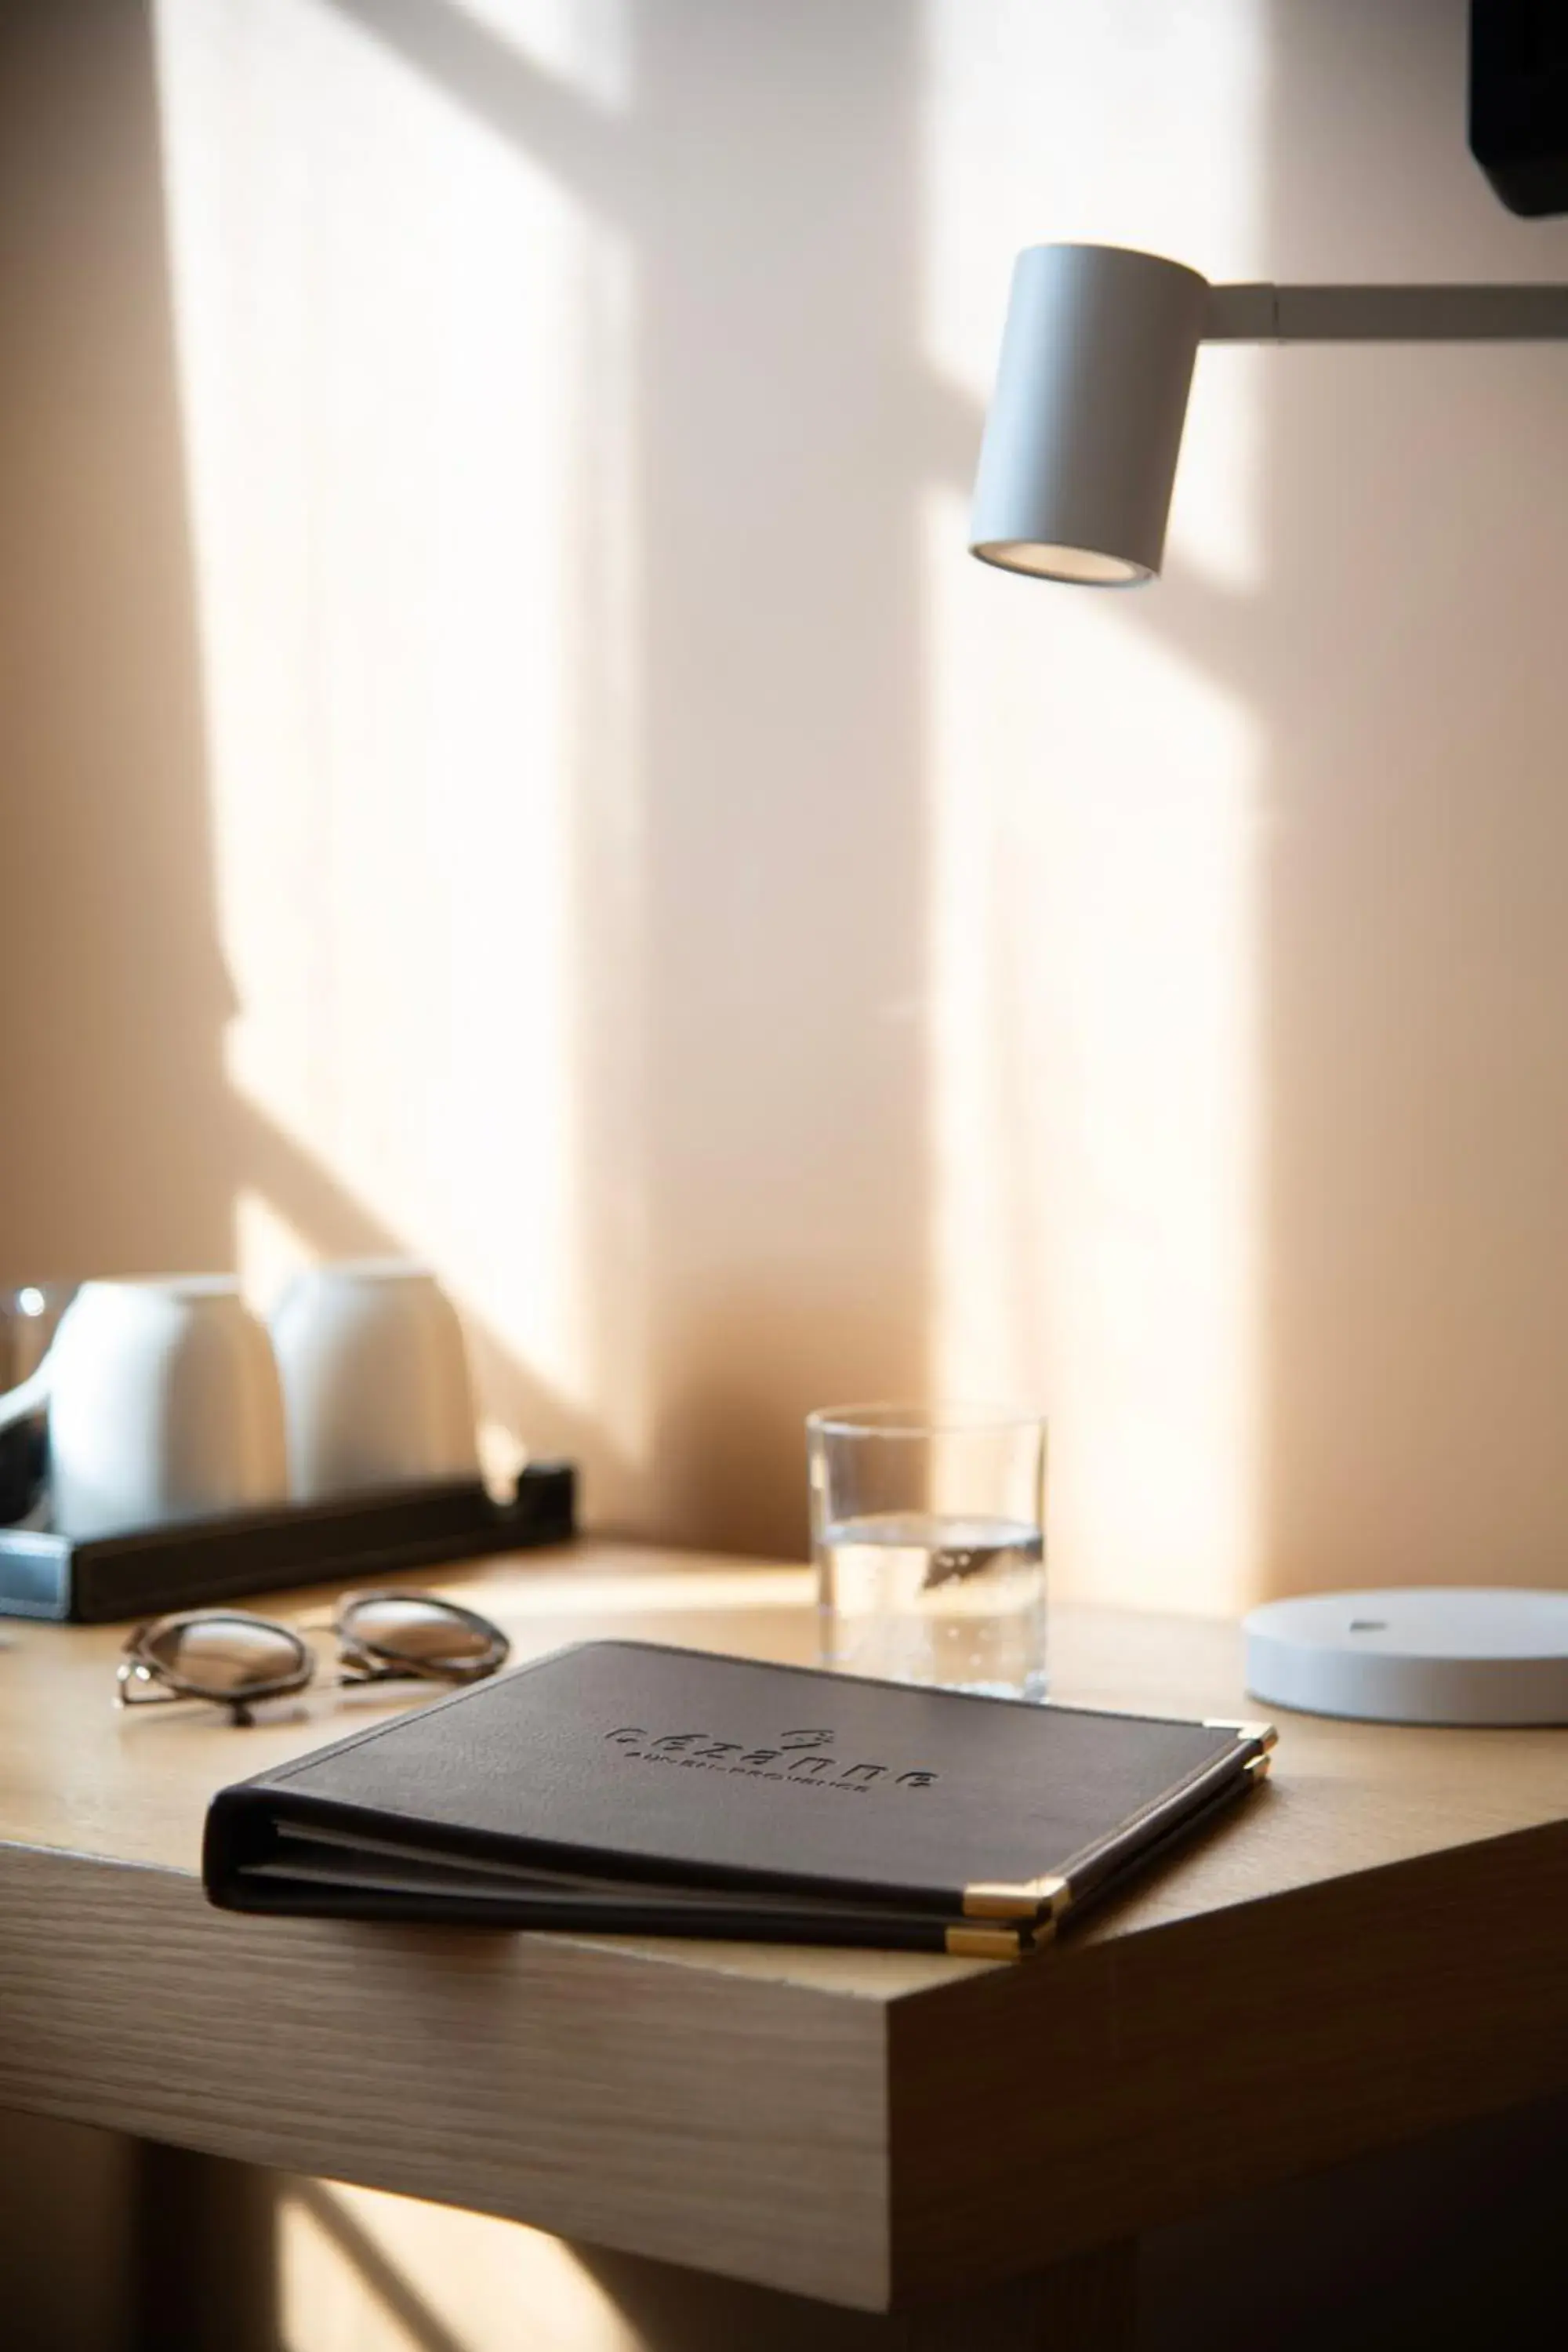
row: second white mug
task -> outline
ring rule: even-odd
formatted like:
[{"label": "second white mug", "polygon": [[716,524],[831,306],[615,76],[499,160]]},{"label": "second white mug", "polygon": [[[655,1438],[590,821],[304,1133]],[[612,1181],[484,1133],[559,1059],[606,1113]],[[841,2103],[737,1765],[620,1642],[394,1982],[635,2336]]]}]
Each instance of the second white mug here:
[{"label": "second white mug", "polygon": [[437,1480],[475,1477],[479,1470],[471,1381],[462,1331],[454,1307],[427,1266],[385,1258],[308,1268],[288,1284],[268,1318],[285,1400],[292,1492],[303,1501]]}]

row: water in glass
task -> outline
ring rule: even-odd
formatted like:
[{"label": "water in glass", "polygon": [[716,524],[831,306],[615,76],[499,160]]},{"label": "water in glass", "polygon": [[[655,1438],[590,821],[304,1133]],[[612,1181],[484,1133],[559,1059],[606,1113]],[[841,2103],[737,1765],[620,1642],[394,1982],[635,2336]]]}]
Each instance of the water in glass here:
[{"label": "water in glass", "polygon": [[936,1684],[986,1695],[1039,1699],[1045,1696],[1046,1577],[1042,1530],[1039,1524],[1012,1519],[912,1511],[879,1513],[830,1521],[816,1539],[827,1664],[841,1671],[903,1681]]}]

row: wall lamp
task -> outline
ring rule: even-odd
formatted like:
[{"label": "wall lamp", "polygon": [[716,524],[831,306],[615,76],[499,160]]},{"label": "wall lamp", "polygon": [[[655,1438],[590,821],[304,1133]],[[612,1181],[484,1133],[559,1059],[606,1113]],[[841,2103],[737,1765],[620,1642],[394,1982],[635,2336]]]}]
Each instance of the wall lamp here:
[{"label": "wall lamp", "polygon": [[1132,587],[1158,576],[1194,363],[1199,342],[1462,342],[1568,340],[1568,287],[1547,285],[1281,287],[1265,284],[1213,285],[1196,271],[1166,258],[1121,247],[1058,244],[1028,247],[1016,260],[994,394],[986,418],[972,515],[971,552],[1003,569],[1079,584]]}]

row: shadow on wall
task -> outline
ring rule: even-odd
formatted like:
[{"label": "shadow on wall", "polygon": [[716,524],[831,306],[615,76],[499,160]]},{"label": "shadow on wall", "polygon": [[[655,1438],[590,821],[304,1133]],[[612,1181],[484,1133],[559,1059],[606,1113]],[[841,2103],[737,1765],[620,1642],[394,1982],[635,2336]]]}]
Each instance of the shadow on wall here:
[{"label": "shadow on wall", "polygon": [[[60,11],[39,3],[7,11],[0,33],[0,218],[26,229],[0,245],[0,304],[28,328],[11,338],[0,396],[0,496],[9,520],[0,555],[0,636],[5,660],[3,812],[6,887],[0,962],[10,1015],[0,1031],[0,1093],[8,1112],[0,1162],[0,1280],[234,1263],[236,1200],[258,1192],[319,1255],[379,1254],[409,1245],[228,1081],[223,1040],[237,1008],[215,908],[198,648],[159,167],[155,81],[145,11],[115,0]],[[477,1368],[491,1414],[547,1449],[593,1455],[595,1427],[542,1388],[480,1316],[470,1320]]]},{"label": "shadow on wall", "polygon": [[[825,1397],[923,1387],[922,879],[916,702],[915,487],[950,419],[913,368],[915,60],[910,9],[639,12],[629,105],[606,110],[444,0],[362,8],[341,0],[355,39],[544,168],[634,249],[637,513],[611,518],[637,556],[638,641],[579,677],[580,699],[616,694],[616,662],[636,670],[635,938],[624,935],[626,810],[583,775],[560,884],[571,900],[574,1184],[584,1280],[629,1264],[622,1227],[636,1226],[635,1297],[600,1279],[574,1388],[540,1379],[499,1327],[480,1343],[487,1407],[540,1444],[586,1455],[595,1515],[652,1533],[772,1549],[799,1546],[804,1484],[792,1423]],[[19,189],[49,191],[54,344],[34,348],[36,398],[12,460],[34,482],[28,551],[54,561],[33,599],[27,706],[7,761],[24,868],[45,881],[6,936],[13,977],[63,962],[46,1017],[7,1040],[6,1099],[47,1105],[47,1122],[16,1158],[5,1257],[20,1271],[231,1259],[236,1198],[255,1192],[315,1252],[429,1243],[230,1074],[237,992],[220,952],[196,646],[182,476],[148,27],[142,10],[104,0],[87,11],[13,14],[6,88],[22,135],[4,142]],[[491,1066],[513,1099],[508,1149],[560,1153],[557,1103],[518,1128],[528,1068],[506,1068],[509,956],[497,948]],[[595,1376],[632,1355],[648,1401],[636,1447],[597,1425]],[[277,906],[280,958],[309,968],[321,908]],[[49,167],[44,139],[94,157],[85,185]],[[405,1084],[440,1118],[439,1087],[412,1049]],[[330,534],[333,483],[282,484],[318,500]],[[510,1234],[500,1222],[477,1244],[504,1259]],[[161,30],[176,38],[200,13],[174,7]],[[224,758],[223,714],[207,709],[207,741]],[[339,787],[319,740],[319,796]]]}]

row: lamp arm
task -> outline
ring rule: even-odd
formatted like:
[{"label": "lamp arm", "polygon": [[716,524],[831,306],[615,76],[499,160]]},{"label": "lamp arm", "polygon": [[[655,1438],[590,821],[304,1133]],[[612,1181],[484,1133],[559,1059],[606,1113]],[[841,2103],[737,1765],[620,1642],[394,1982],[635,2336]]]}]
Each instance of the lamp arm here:
[{"label": "lamp arm", "polygon": [[1568,286],[1536,283],[1518,285],[1371,285],[1298,287],[1264,284],[1211,286],[1201,340],[1229,342],[1462,342],[1568,340]]}]

